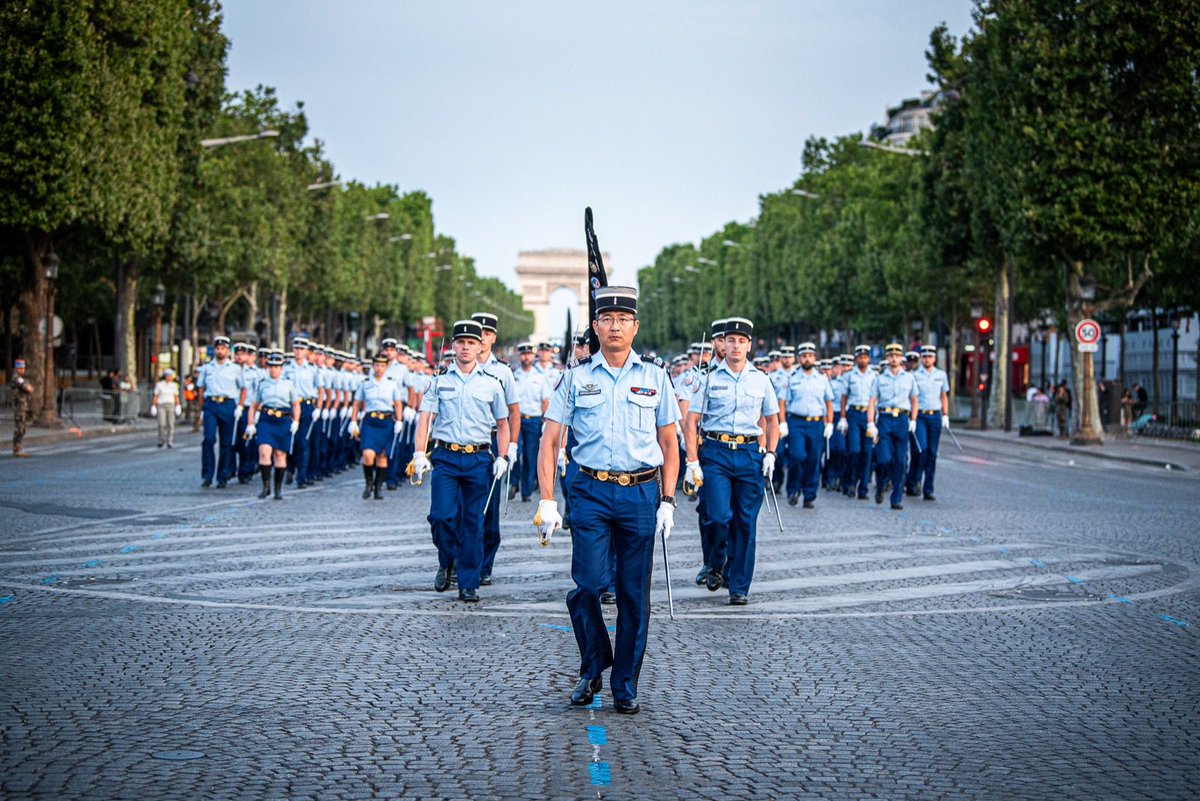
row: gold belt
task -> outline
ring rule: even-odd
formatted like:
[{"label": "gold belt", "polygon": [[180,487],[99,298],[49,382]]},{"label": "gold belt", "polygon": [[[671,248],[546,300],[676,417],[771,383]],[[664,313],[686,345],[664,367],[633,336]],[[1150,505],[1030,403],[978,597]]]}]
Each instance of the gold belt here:
[{"label": "gold belt", "polygon": [[658,474],[658,468],[651,468],[647,470],[635,473],[612,472],[605,470],[597,470],[580,465],[580,471],[589,476],[599,481],[615,483],[621,486],[628,486],[640,484],[656,479]]},{"label": "gold belt", "polygon": [[868,409],[868,406],[861,406],[856,405],[852,406],[852,408],[857,411],[864,412]]},{"label": "gold belt", "polygon": [[290,412],[283,410],[278,410],[267,408],[262,410],[269,416],[271,417],[282,418]]},{"label": "gold belt", "polygon": [[222,403],[233,400],[232,398],[225,396],[211,396],[206,398],[206,400],[210,400],[216,403]]},{"label": "gold belt", "polygon": [[941,410],[920,410],[919,413],[926,415],[937,415],[941,414]]},{"label": "gold belt", "polygon": [[381,412],[368,412],[368,416],[374,419],[384,419],[393,416],[392,414]]},{"label": "gold belt", "polygon": [[894,417],[898,416],[901,414],[905,414],[909,411],[902,408],[896,407],[886,407],[880,410],[883,414],[888,414]]},{"label": "gold belt", "polygon": [[810,422],[819,421],[824,419],[822,415],[812,416],[803,416],[790,414],[787,416],[796,418],[805,421]]},{"label": "gold belt", "polygon": [[490,444],[486,443],[480,444],[467,444],[463,445],[437,440],[434,441],[435,446],[447,449],[453,452],[460,452],[468,454],[472,454],[486,451],[490,448]]}]

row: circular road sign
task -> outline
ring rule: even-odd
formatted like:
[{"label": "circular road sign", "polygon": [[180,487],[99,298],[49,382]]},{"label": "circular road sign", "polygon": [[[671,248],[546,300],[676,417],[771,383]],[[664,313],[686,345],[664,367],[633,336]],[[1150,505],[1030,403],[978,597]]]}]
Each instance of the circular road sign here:
[{"label": "circular road sign", "polygon": [[1101,330],[1100,326],[1094,319],[1086,318],[1079,321],[1075,328],[1075,335],[1078,343],[1085,345],[1094,345],[1099,341]]}]

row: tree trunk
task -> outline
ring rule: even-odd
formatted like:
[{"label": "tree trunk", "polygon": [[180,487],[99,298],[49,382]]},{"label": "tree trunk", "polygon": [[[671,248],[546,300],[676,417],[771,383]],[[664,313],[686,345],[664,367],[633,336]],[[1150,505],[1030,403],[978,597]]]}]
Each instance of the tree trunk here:
[{"label": "tree trunk", "polygon": [[995,323],[993,330],[995,340],[991,387],[990,424],[997,429],[1011,430],[1011,368],[1012,364],[1011,345],[1012,324],[1011,313],[1013,267],[1009,259],[996,268],[995,305]]},{"label": "tree trunk", "polygon": [[120,265],[118,280],[115,348],[116,354],[116,368],[122,376],[127,378],[135,390],[137,386],[137,359],[135,314],[138,279],[138,265],[133,259]]},{"label": "tree trunk", "polygon": [[285,326],[287,315],[287,287],[286,282],[280,289],[277,296],[276,313],[275,318],[272,322],[272,337],[274,340],[274,346],[287,351],[287,346]]},{"label": "tree trunk", "polygon": [[[1087,415],[1091,422],[1091,432],[1098,441],[1103,431],[1100,419],[1098,393],[1093,379],[1090,386],[1085,385],[1085,356],[1073,347],[1071,361],[1073,396],[1074,429],[1079,432],[1083,424],[1084,412],[1084,403],[1088,404]],[[1066,300],[1067,328],[1072,344],[1074,340],[1074,332],[1079,321],[1093,311],[1085,307],[1080,295],[1080,280],[1085,276],[1085,263],[1078,260],[1073,260],[1067,263],[1066,276]]]},{"label": "tree trunk", "polygon": [[47,235],[25,232],[22,255],[25,272],[22,290],[18,299],[18,304],[22,328],[22,354],[26,362],[27,376],[36,389],[32,400],[34,416],[38,425],[58,425],[56,412],[53,402],[46,408],[44,388],[52,382],[47,372],[47,361],[44,335],[39,332],[39,320],[44,324],[47,308],[47,280],[44,274],[42,259],[52,245]]},{"label": "tree trunk", "polygon": [[1126,375],[1125,368],[1127,320],[1126,319],[1126,313],[1123,313],[1120,325],[1119,334],[1119,348],[1118,381],[1123,390],[1126,386]]},{"label": "tree trunk", "polygon": [[247,328],[253,331],[258,320],[259,297],[258,299],[259,288],[258,281],[256,280],[250,284],[246,294],[248,305],[248,313]]},{"label": "tree trunk", "polygon": [[1160,384],[1160,368],[1159,323],[1157,307],[1155,304],[1151,310],[1152,336],[1152,386],[1150,390],[1152,397],[1152,411],[1156,418],[1159,414]]},{"label": "tree trunk", "polygon": [[953,416],[957,394],[958,366],[958,347],[960,335],[958,311],[956,307],[952,313],[949,340],[947,347],[947,363],[946,367],[949,381],[949,408]]}]

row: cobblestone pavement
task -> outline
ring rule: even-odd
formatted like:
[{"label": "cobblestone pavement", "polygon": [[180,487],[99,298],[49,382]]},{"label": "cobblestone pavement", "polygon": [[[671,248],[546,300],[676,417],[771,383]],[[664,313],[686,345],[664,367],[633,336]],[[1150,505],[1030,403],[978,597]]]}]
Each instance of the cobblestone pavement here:
[{"label": "cobblestone pavement", "polygon": [[814,512],[781,505],[784,532],[764,509],[750,607],[736,608],[691,581],[700,564],[694,506],[683,501],[670,545],[676,620],[668,619],[662,564],[656,566],[649,651],[640,682],[641,715],[614,715],[605,690],[594,709],[573,709],[565,702],[579,661],[563,603],[569,583],[570,537],[540,550],[531,528],[532,504],[511,503],[494,584],[475,608],[431,589],[436,560],[425,521],[429,489],[404,487],[380,501],[362,501],[352,473],[273,502],[253,499],[258,485],[200,490],[198,439],[186,432],[180,449],[158,451],[146,433],[48,446],[39,457],[0,465],[0,798],[765,798],[1194,798],[1200,795],[1200,641],[1200,541],[1195,520],[1200,496],[1196,475],[976,441],[941,456],[937,502],[908,499],[903,512],[823,493]]}]

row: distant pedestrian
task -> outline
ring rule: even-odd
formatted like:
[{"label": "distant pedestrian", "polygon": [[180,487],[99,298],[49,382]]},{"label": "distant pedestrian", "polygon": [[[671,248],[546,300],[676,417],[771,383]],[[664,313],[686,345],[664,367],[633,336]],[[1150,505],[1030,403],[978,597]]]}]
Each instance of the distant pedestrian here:
[{"label": "distant pedestrian", "polygon": [[1065,381],[1059,384],[1055,391],[1054,400],[1059,438],[1064,438],[1068,437],[1067,421],[1071,403],[1070,394]]},{"label": "distant pedestrian", "polygon": [[1134,401],[1132,392],[1130,388],[1126,388],[1123,392],[1120,402],[1120,423],[1122,432],[1128,436],[1133,416]]},{"label": "distant pedestrian", "polygon": [[[151,400],[150,415],[157,418],[158,424],[158,448],[165,446],[173,449],[176,417],[182,413],[180,398],[179,386],[174,380],[174,371],[168,368],[163,371],[161,380],[154,387]],[[158,410],[161,405],[162,411]]]},{"label": "distant pedestrian", "polygon": [[22,445],[24,436],[26,432],[27,419],[34,390],[33,386],[25,377],[26,365],[23,359],[18,358],[14,362],[14,375],[12,383],[12,398],[14,414],[13,456],[19,458],[29,457]]},{"label": "distant pedestrian", "polygon": [[1146,389],[1139,383],[1134,383],[1132,392],[1133,401],[1132,410],[1134,419],[1140,418],[1145,412],[1148,405],[1148,394]]}]

